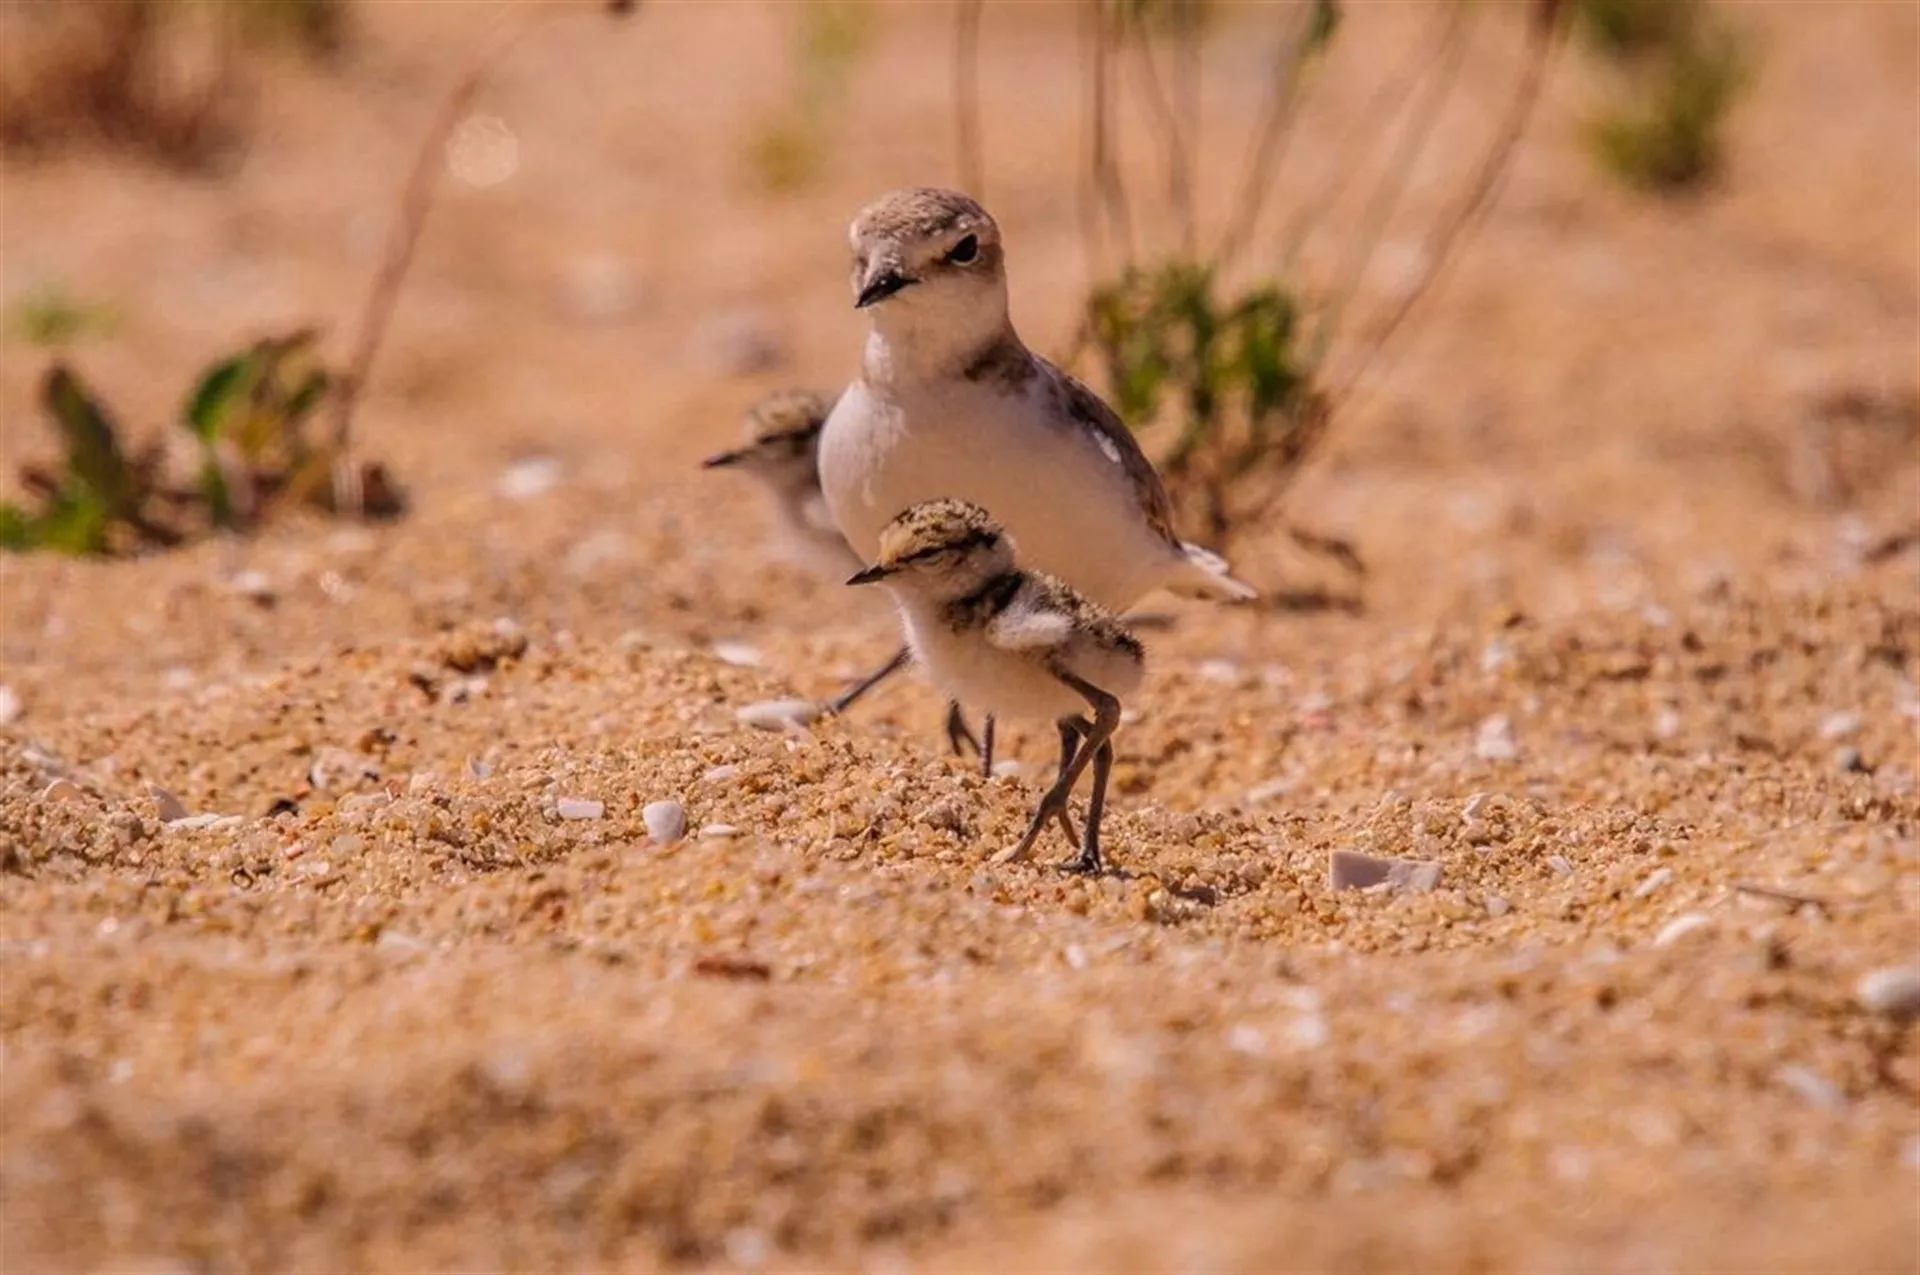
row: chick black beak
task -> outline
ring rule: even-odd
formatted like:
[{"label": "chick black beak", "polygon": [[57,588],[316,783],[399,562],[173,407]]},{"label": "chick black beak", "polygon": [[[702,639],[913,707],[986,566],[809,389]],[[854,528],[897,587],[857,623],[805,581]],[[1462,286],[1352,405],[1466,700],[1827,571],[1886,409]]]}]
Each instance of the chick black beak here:
[{"label": "chick black beak", "polygon": [[845,583],[850,586],[867,585],[883,580],[894,573],[892,568],[880,565],[874,565],[859,572],[850,577]]},{"label": "chick black beak", "polygon": [[738,463],[745,454],[743,450],[732,450],[708,457],[701,462],[701,468],[708,469],[729,467]]},{"label": "chick black beak", "polygon": [[856,309],[864,309],[899,292],[919,280],[890,269],[882,272],[865,284],[856,300]]}]

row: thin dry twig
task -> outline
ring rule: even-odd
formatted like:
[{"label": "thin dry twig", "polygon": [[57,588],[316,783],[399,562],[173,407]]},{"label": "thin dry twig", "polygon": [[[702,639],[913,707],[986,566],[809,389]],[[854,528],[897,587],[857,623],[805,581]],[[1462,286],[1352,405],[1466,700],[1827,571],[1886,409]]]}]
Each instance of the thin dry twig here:
[{"label": "thin dry twig", "polygon": [[1126,189],[1117,156],[1118,138],[1115,83],[1117,76],[1115,32],[1106,15],[1106,5],[1100,0],[1090,4],[1094,51],[1092,164],[1106,223],[1105,235],[1109,248],[1116,238],[1122,260],[1134,259],[1133,233]]},{"label": "thin dry twig", "polygon": [[[1166,155],[1167,197],[1175,211],[1187,256],[1194,254],[1195,218],[1189,151],[1181,121],[1160,77],[1149,34],[1143,26],[1134,30],[1134,49],[1151,116],[1157,126]],[[1127,35],[1123,29],[1121,37],[1123,44]]]},{"label": "thin dry twig", "polygon": [[956,142],[961,186],[976,199],[986,199],[979,107],[979,39],[984,0],[960,0],[957,7],[953,74],[956,111]]},{"label": "thin dry twig", "polygon": [[1310,6],[1300,6],[1298,20],[1282,36],[1277,47],[1267,96],[1256,130],[1251,156],[1244,167],[1245,176],[1215,258],[1221,269],[1230,265],[1250,237],[1291,139],[1303,56],[1315,16]]},{"label": "thin dry twig", "polygon": [[1386,122],[1399,112],[1408,94],[1420,79],[1420,69],[1437,60],[1437,53],[1458,15],[1455,6],[1437,3],[1431,7],[1431,30],[1415,41],[1413,54],[1397,74],[1384,77],[1335,152],[1353,159],[1334,174],[1332,180],[1317,184],[1311,197],[1302,203],[1287,221],[1281,233],[1280,274],[1289,276],[1309,233],[1323,222],[1328,209],[1335,205],[1361,167],[1368,140],[1384,134]]},{"label": "thin dry twig", "polygon": [[1387,224],[1439,118],[1443,102],[1456,80],[1468,45],[1467,35],[1477,11],[1456,0],[1441,57],[1434,63],[1383,176],[1363,216],[1361,230],[1353,240],[1316,338],[1322,352],[1330,345],[1353,298]]},{"label": "thin dry twig", "polygon": [[[333,403],[332,436],[336,509],[358,515],[364,504],[359,468],[347,463],[353,416],[386,333],[430,208],[446,145],[491,71],[534,29],[549,20],[581,11],[570,5],[513,6],[496,16],[474,52],[437,106],[419,146],[381,259],[362,307],[352,351]],[[639,0],[604,0],[596,7],[619,18],[637,10]]]},{"label": "thin dry twig", "polygon": [[1732,888],[1738,893],[1764,898],[1797,906],[1810,906],[1830,914],[1833,906],[1831,901],[1822,897],[1754,882],[1734,882]]},{"label": "thin dry twig", "polygon": [[1422,271],[1411,286],[1400,293],[1393,308],[1356,365],[1329,398],[1335,408],[1344,401],[1423,296],[1430,290],[1454,257],[1463,237],[1484,218],[1510,166],[1537,105],[1557,29],[1557,0],[1544,0],[1536,9],[1518,81],[1492,148],[1487,152],[1464,198],[1429,232],[1422,253]]}]

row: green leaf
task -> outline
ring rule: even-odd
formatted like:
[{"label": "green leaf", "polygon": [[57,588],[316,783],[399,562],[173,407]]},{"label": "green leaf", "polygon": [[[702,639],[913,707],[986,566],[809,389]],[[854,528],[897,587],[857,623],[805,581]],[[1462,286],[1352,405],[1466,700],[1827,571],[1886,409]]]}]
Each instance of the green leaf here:
[{"label": "green leaf", "polygon": [[1324,50],[1331,42],[1340,24],[1342,16],[1337,0],[1315,0],[1303,54],[1310,55]]},{"label": "green leaf", "polygon": [[20,507],[10,502],[0,502],[0,549],[17,552],[22,552],[37,546],[38,540],[33,518]]},{"label": "green leaf", "polygon": [[189,429],[209,445],[222,435],[224,423],[241,393],[250,380],[255,359],[252,351],[217,362],[204,374],[187,401],[183,414]]},{"label": "green leaf", "polygon": [[95,494],[106,512],[116,517],[135,513],[141,495],[118,441],[115,428],[102,407],[86,391],[74,373],[63,364],[57,364],[50,370],[43,387],[43,403],[68,449],[69,472]]}]

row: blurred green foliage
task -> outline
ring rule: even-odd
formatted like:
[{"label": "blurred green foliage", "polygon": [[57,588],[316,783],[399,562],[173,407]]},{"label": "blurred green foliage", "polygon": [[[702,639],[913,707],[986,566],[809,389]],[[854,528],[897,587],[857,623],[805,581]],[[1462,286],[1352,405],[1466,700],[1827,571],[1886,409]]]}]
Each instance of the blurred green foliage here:
[{"label": "blurred green foliage", "polygon": [[111,307],[80,302],[58,286],[49,285],[27,292],[8,309],[7,326],[10,332],[35,345],[61,346],[85,337],[111,335],[119,326],[120,316]]},{"label": "blurred green foliage", "polygon": [[[335,469],[342,459],[311,425],[335,380],[318,359],[313,331],[265,339],[208,367],[196,380],[178,417],[199,456],[198,474],[191,486],[174,486],[165,479],[163,439],[130,458],[111,412],[68,365],[56,362],[43,381],[40,403],[64,453],[57,468],[25,466],[20,477],[35,506],[0,502],[0,549],[44,549],[73,554],[109,554],[177,544],[199,529],[253,530],[274,510],[298,507],[333,509]],[[401,512],[400,498],[377,465],[359,470],[365,513],[386,517]]]},{"label": "blurred green foliage", "polygon": [[748,160],[758,186],[779,193],[802,188],[821,174],[828,152],[827,136],[833,110],[844,95],[848,73],[871,46],[875,27],[874,14],[865,0],[812,0],[795,6],[794,53],[796,84],[793,100],[777,117],[760,126],[749,141]]},{"label": "blurred green foliage", "polygon": [[1277,284],[1263,283],[1224,297],[1212,266],[1177,259],[1150,266],[1128,266],[1117,280],[1094,289],[1086,304],[1087,330],[1119,412],[1131,428],[1142,429],[1168,415],[1180,421],[1179,433],[1158,463],[1177,502],[1198,506],[1184,511],[1200,519],[1210,543],[1219,545],[1264,508],[1269,494],[1246,481],[1257,474],[1282,475],[1299,464],[1326,422],[1326,405],[1301,346],[1301,312],[1294,298]]},{"label": "blurred green foliage", "polygon": [[1715,175],[1723,164],[1725,124],[1751,79],[1751,62],[1745,41],[1710,13],[1704,0],[1576,0],[1574,25],[1588,49],[1617,68],[1624,82],[1617,92],[1619,102],[1590,121],[1588,132],[1593,151],[1603,166],[1633,187],[1673,194],[1699,187]]}]

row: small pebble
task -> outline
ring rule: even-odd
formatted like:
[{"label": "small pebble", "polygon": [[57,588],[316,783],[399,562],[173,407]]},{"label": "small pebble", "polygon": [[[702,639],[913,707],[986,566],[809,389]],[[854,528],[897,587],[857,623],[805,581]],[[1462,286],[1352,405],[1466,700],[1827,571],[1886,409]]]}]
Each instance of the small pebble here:
[{"label": "small pebble", "polygon": [[264,572],[257,570],[246,570],[235,575],[230,582],[230,587],[234,593],[260,604],[270,604],[276,596],[270,579]]},{"label": "small pebble", "polygon": [[8,725],[18,719],[23,709],[19,696],[8,686],[0,685],[0,726]]},{"label": "small pebble", "polygon": [[1863,754],[1855,747],[1848,746],[1836,750],[1834,756],[1834,767],[1842,773],[1868,773],[1870,769],[1866,763]]},{"label": "small pebble", "polygon": [[1850,738],[1860,730],[1862,722],[1860,715],[1852,712],[1835,712],[1823,719],[1820,728],[1822,738],[1835,741]]},{"label": "small pebble", "polygon": [[727,782],[734,778],[738,772],[738,767],[731,764],[723,764],[712,768],[702,774],[702,781],[715,784]]},{"label": "small pebble", "polygon": [[1661,868],[1650,874],[1634,891],[1632,897],[1643,900],[1673,881],[1675,874],[1671,868]]},{"label": "small pebble", "polygon": [[80,786],[67,778],[57,778],[50,783],[41,791],[40,798],[43,802],[66,802],[80,799],[84,794]]},{"label": "small pebble", "polygon": [[1856,995],[1862,1005],[1870,1011],[1900,1020],[1920,1018],[1920,963],[1886,968],[1869,973],[1856,984]]},{"label": "small pebble", "polygon": [[470,755],[465,761],[465,771],[469,778],[476,780],[486,780],[493,774],[492,764]]},{"label": "small pebble", "polygon": [[154,784],[149,784],[147,788],[148,794],[155,805],[158,816],[164,823],[171,823],[188,817],[189,812],[181,801],[174,794]]},{"label": "small pebble", "polygon": [[1004,758],[995,762],[993,766],[993,774],[997,777],[1019,777],[1026,773],[1026,764],[1015,758]]},{"label": "small pebble", "polygon": [[1673,919],[1658,932],[1652,941],[1652,945],[1657,948],[1668,947],[1693,934],[1709,929],[1712,924],[1711,918],[1702,913],[1692,912]]},{"label": "small pebble", "polygon": [[650,802],[643,809],[642,816],[650,837],[655,843],[663,846],[673,844],[685,837],[686,819],[684,810],[679,802],[670,800]]},{"label": "small pebble", "polygon": [[821,710],[813,701],[798,699],[755,702],[736,711],[736,719],[744,724],[760,729],[774,731],[798,731],[819,718]]},{"label": "small pebble", "polygon": [[1504,713],[1487,718],[1482,722],[1477,732],[1474,748],[1475,754],[1480,760],[1494,762],[1507,762],[1517,760],[1520,752],[1510,719]]},{"label": "small pebble", "polygon": [[1775,1074],[1781,1084],[1812,1105],[1825,1110],[1838,1110],[1846,1105],[1845,1095],[1838,1087],[1824,1077],[1805,1066],[1790,1064],[1781,1067]]},{"label": "small pebble", "polygon": [[517,461],[507,467],[495,483],[495,494],[502,499],[517,501],[528,500],[548,492],[559,484],[563,473],[561,463],[556,457],[538,456]]},{"label": "small pebble", "polygon": [[557,799],[556,810],[560,818],[567,820],[598,820],[604,815],[604,804],[600,801],[569,797]]},{"label": "small pebble", "polygon": [[1365,889],[1384,884],[1392,889],[1418,893],[1431,891],[1439,885],[1441,871],[1439,863],[1380,857],[1344,850],[1333,850],[1329,859],[1329,888],[1334,891]]},{"label": "small pebble", "polygon": [[730,640],[721,640],[713,643],[710,649],[715,657],[728,664],[740,667],[759,667],[763,661],[762,653],[755,647],[745,642]]},{"label": "small pebble", "polygon": [[704,826],[699,830],[698,837],[704,840],[730,839],[739,835],[739,829],[734,825],[723,823],[713,823]]},{"label": "small pebble", "polygon": [[1546,864],[1557,876],[1571,876],[1574,871],[1573,865],[1563,855],[1555,854],[1547,857]]},{"label": "small pebble", "polygon": [[223,816],[216,813],[203,813],[169,821],[166,826],[171,829],[193,831],[212,828],[223,822]]},{"label": "small pebble", "polygon": [[1511,911],[1511,903],[1503,897],[1495,894],[1487,894],[1484,900],[1485,907],[1489,915],[1496,918],[1504,916]]}]

